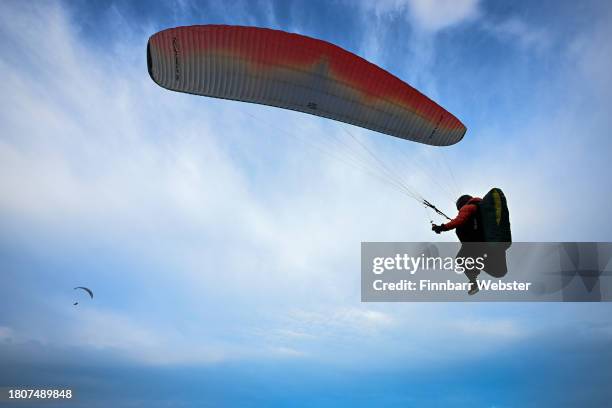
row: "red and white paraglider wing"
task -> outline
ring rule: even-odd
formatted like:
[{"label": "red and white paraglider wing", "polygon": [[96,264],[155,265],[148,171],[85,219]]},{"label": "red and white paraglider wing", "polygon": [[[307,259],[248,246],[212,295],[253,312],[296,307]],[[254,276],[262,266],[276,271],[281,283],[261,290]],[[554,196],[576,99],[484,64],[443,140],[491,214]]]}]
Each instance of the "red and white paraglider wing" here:
[{"label": "red and white paraglider wing", "polygon": [[409,85],[388,72],[358,56],[328,42],[282,31],[252,27],[213,25],[169,28],[151,36],[148,45],[148,67],[151,78],[162,87],[175,91],[267,105],[299,111],[347,123],[416,142],[441,146],[457,143],[465,134],[466,128],[456,117]]}]

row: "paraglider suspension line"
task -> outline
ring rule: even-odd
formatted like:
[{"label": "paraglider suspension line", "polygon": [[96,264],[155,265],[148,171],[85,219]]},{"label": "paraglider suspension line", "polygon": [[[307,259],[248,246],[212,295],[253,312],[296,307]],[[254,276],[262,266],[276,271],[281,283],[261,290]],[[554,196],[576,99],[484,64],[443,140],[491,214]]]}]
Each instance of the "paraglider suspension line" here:
[{"label": "paraglider suspension line", "polygon": [[428,201],[424,199],[423,200],[423,204],[427,207],[431,208],[433,210],[438,214],[444,217],[450,221],[452,219],[440,210],[434,205],[432,204]]}]

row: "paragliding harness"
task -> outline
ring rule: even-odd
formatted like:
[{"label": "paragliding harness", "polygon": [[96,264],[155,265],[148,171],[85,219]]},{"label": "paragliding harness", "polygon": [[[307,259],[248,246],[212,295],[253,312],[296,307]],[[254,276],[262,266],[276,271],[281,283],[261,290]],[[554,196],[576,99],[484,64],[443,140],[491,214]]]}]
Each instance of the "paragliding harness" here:
[{"label": "paragliding harness", "polygon": [[[482,200],[475,202],[470,202],[469,205],[477,205],[477,211],[470,221],[465,225],[456,229],[458,237],[461,242],[478,242],[501,243],[504,250],[510,247],[512,241],[509,214],[506,198],[502,190],[498,188],[493,188],[484,196]],[[423,204],[450,221],[452,219],[427,200],[423,200]]]},{"label": "paragliding harness", "polygon": [[506,198],[501,189],[497,188],[493,188],[488,192],[478,204],[477,221],[482,231],[482,237],[484,242],[503,243],[503,248],[506,249],[510,247],[512,241],[509,214]]}]

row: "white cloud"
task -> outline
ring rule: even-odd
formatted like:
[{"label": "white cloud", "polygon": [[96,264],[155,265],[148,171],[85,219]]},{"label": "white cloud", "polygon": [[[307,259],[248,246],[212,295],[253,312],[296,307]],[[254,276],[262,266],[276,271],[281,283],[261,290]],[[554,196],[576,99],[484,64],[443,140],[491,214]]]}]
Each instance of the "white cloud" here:
[{"label": "white cloud", "polygon": [[273,349],[272,348],[272,352],[277,355],[281,357],[288,357],[292,358],[299,357],[304,357],[305,353],[301,351],[297,350],[287,347],[278,347]]},{"label": "white cloud", "polygon": [[488,338],[492,338],[502,340],[512,340],[521,338],[527,335],[514,321],[506,320],[486,320],[460,319],[458,321],[452,322],[450,324],[456,332],[469,337]]},{"label": "white cloud", "polygon": [[132,317],[114,312],[104,312],[97,310],[80,311],[78,320],[72,327],[71,332],[66,333],[67,341],[57,342],[63,346],[70,345],[84,349],[91,348],[110,351],[145,364],[207,364],[234,359],[238,356],[245,356],[252,352],[248,346],[233,345],[231,341],[221,342],[216,341],[203,335],[203,331],[179,330],[170,326],[161,326],[151,323],[139,322]]},{"label": "white cloud", "polygon": [[[192,363],[193,364],[207,364],[226,360],[250,351],[227,344],[219,343],[188,332],[183,332],[167,327],[162,328],[152,324],[139,321],[132,317],[113,312],[90,308],[80,308],[64,315],[61,330],[52,331],[47,327],[42,330],[27,326],[19,328],[0,327],[0,341],[7,341],[13,345],[39,345],[46,348],[66,351],[72,349],[88,352],[94,350],[117,355],[130,360],[145,364],[159,365]],[[47,314],[47,318],[53,318],[58,315]]]},{"label": "white cloud", "polygon": [[5,326],[0,326],[0,341],[12,341],[14,338],[14,334],[13,330],[9,327]]},{"label": "white cloud", "polygon": [[479,0],[437,0],[433,1],[429,0],[408,0],[412,19],[421,27],[428,31],[437,31],[476,19],[479,15]]},{"label": "white cloud", "polygon": [[[567,45],[566,52],[567,59],[571,64],[571,68],[576,68],[575,72],[572,70],[575,76],[575,81],[594,93],[598,97],[598,101],[593,103],[593,107],[600,106],[605,110],[612,99],[612,76],[610,73],[612,69],[612,44],[608,40],[612,34],[612,29],[610,24],[597,24],[592,27],[592,31],[583,32],[573,36]],[[612,13],[608,10],[608,14]]]},{"label": "white cloud", "polygon": [[328,310],[319,312],[311,310],[293,310],[289,315],[292,321],[305,328],[315,328],[315,332],[324,332],[328,331],[334,333],[341,331],[349,333],[366,333],[385,329],[393,326],[394,320],[392,316],[383,312],[362,307],[342,307],[331,310]]},{"label": "white cloud", "polygon": [[530,49],[538,51],[542,51],[551,47],[553,40],[550,33],[545,29],[541,27],[536,27],[529,25],[523,20],[517,17],[513,17],[499,22],[487,21],[483,21],[482,25],[485,30],[496,36],[501,40],[507,41],[516,45],[524,49]]},{"label": "white cloud", "polygon": [[362,3],[366,10],[373,12],[379,18],[397,15],[405,17],[418,28],[431,33],[463,23],[475,20],[480,15],[479,0],[384,0],[372,2],[368,1]]}]

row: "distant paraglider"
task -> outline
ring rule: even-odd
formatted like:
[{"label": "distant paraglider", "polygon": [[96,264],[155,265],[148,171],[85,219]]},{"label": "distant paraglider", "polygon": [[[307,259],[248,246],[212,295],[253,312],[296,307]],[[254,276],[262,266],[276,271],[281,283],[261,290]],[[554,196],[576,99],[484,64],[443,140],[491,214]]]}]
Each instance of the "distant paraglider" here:
[{"label": "distant paraglider", "polygon": [[[75,287],[74,290],[82,290],[86,292],[90,297],[92,300],[93,298],[93,291],[90,289],[86,287],[78,286],[80,287]],[[78,305],[79,302],[77,301],[76,300],[73,304],[74,306]]]}]

